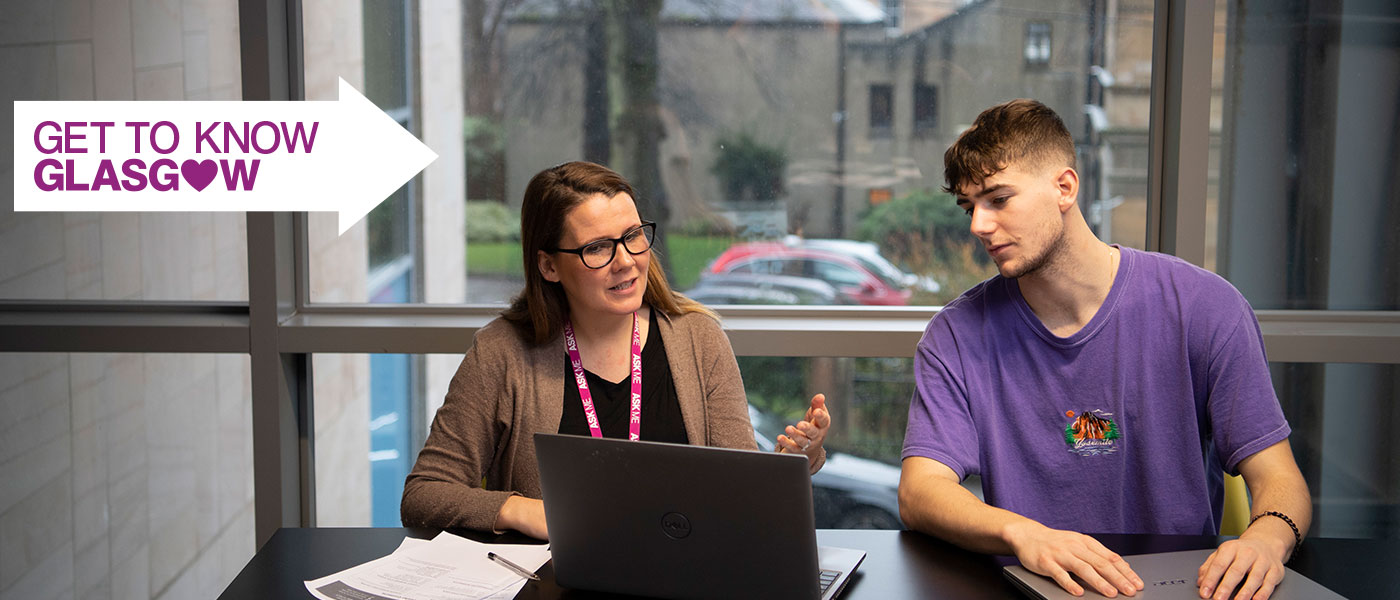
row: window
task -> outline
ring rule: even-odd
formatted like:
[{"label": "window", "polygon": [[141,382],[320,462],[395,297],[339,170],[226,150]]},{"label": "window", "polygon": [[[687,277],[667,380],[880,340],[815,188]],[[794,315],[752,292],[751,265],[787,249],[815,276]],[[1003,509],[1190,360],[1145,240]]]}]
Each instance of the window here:
[{"label": "window", "polygon": [[1044,67],[1049,65],[1051,58],[1051,25],[1046,22],[1027,22],[1025,31],[1024,54],[1024,62],[1027,67]]},{"label": "window", "polygon": [[914,87],[913,108],[913,126],[916,131],[933,130],[937,127],[937,111],[938,107],[937,86],[923,83],[916,83]]},{"label": "window", "polygon": [[[65,589],[75,597],[106,597],[111,582],[122,582],[124,589],[155,597],[164,589],[182,597],[215,597],[230,583],[257,548],[253,538],[253,437],[249,356],[223,353],[74,353],[0,353],[0,439],[4,439],[0,511],[5,523],[27,540],[4,555],[6,597],[62,596]],[[44,566],[82,564],[91,577],[69,571],[54,572]]]},{"label": "window", "polygon": [[902,20],[903,0],[882,0],[882,9],[884,13],[884,21],[886,29],[897,32],[901,28]]},{"label": "window", "polygon": [[[71,10],[53,12],[45,1],[6,2],[4,22],[0,28],[0,62],[6,65],[0,87],[0,102],[19,100],[107,101],[128,100],[234,100],[242,97],[237,29],[227,30],[229,23],[237,23],[237,1],[215,0],[199,3],[199,8],[149,10],[129,3],[107,6],[82,3]],[[0,300],[167,301],[248,301],[245,215],[240,213],[16,212],[7,200],[0,215]],[[22,181],[30,169],[14,165],[11,147],[5,148],[0,181],[9,200],[16,179]]]},{"label": "window", "polygon": [[889,129],[892,125],[894,112],[893,103],[893,87],[888,84],[877,84],[869,86],[869,124],[872,135],[887,134]]},{"label": "window", "polygon": [[[813,393],[823,390],[833,414],[848,416],[834,421],[825,443],[829,462],[850,463],[849,478],[824,469],[812,477],[816,521],[819,528],[860,528],[889,529],[900,528],[897,494],[900,463],[909,402],[914,387],[912,358],[796,357],[742,356],[739,360],[759,448],[770,448],[784,427],[803,414]],[[971,476],[963,485],[981,498],[980,479]]]},{"label": "window", "polygon": [[812,260],[807,262],[806,270],[811,275],[840,287],[858,287],[873,281],[874,277],[854,267],[823,260]]},{"label": "window", "polygon": [[[1393,167],[1400,163],[1400,147],[1390,134],[1400,126],[1400,82],[1393,64],[1400,51],[1400,40],[1377,23],[1400,16],[1394,5],[1346,5],[1337,19],[1320,20],[1299,6],[1265,16],[1249,10],[1227,10],[1223,1],[1217,7],[1216,53],[1212,78],[1212,145],[1208,163],[1206,263],[1237,286],[1256,309],[1400,310],[1400,204],[1400,182]],[[1299,48],[1317,48],[1327,59]]]},{"label": "window", "polygon": [[[667,3],[660,14],[608,12],[606,3],[534,3],[518,9],[509,3],[499,19],[449,35],[447,21],[464,15],[432,3],[371,3],[357,19],[316,4],[318,23],[337,24],[307,30],[307,88],[314,99],[342,69],[336,61],[363,65],[363,85],[383,107],[443,157],[374,211],[362,226],[338,237],[311,214],[312,302],[416,302],[502,306],[521,289],[524,274],[519,241],[519,208],[525,182],[542,168],[582,158],[610,165],[635,181],[641,217],[659,223],[658,251],[673,287],[682,292],[697,289],[709,265],[730,249],[756,242],[847,240],[874,243],[881,258],[934,285],[911,288],[910,305],[940,306],[991,272],[959,212],[925,209],[953,202],[940,192],[943,149],[984,107],[1031,93],[1058,111],[1084,148],[1085,200],[1097,231],[1112,241],[1142,247],[1146,239],[1146,154],[1133,151],[1145,145],[1147,122],[1141,93],[1102,100],[1117,138],[1088,135],[1082,107],[1089,102],[1090,58],[1115,47],[1122,50],[1101,66],[1125,81],[1150,71],[1151,47],[1125,43],[1151,28],[1151,17],[1127,10],[1123,19],[1069,12],[1038,22],[1087,39],[1093,22],[1106,21],[1116,44],[1076,44],[1066,50],[1065,63],[1085,67],[1064,75],[1087,85],[1045,85],[1040,74],[1015,75],[1021,56],[991,50],[1025,29],[1025,15],[986,3],[919,9],[918,31],[888,39],[882,16],[906,11],[905,3],[876,4],[871,10],[835,14],[796,2],[791,9],[749,12],[727,4]],[[626,80],[650,89],[618,90],[610,50],[673,49],[624,61],[666,76]],[[664,118],[654,122],[621,119],[613,108],[620,92],[625,99],[655,98]],[[585,33],[591,25],[654,39],[653,45]],[[658,141],[650,152],[622,153],[631,139]],[[960,34],[969,28],[1005,36],[971,41]],[[364,40],[360,53],[336,41],[352,34]],[[914,226],[913,214],[930,221],[931,235]],[[609,28],[607,19],[626,19],[627,27]]]},{"label": "window", "polygon": [[[1005,98],[1034,95],[1059,111],[1077,140],[1085,182],[1081,200],[1099,236],[1135,247],[1164,248],[1148,234],[1151,218],[1206,240],[1208,263],[1240,287],[1262,311],[1277,387],[1296,429],[1300,460],[1316,495],[1325,535],[1395,536],[1394,492],[1377,465],[1395,463],[1395,447],[1383,443],[1388,383],[1394,381],[1395,266],[1382,264],[1395,230],[1385,166],[1394,162],[1386,129],[1394,90],[1381,84],[1367,103],[1357,81],[1385,81],[1397,48],[1368,28],[1394,22],[1393,7],[1347,5],[1346,16],[1279,47],[1274,71],[1260,52],[1252,1],[1219,5],[1212,22],[1154,22],[1154,2],[1097,4],[1084,14],[1035,5],[1043,36],[1032,54],[1026,12],[1000,11],[1008,2],[965,2],[907,17],[908,35],[888,40],[883,18],[791,12],[723,19],[667,11],[643,28],[664,40],[661,84],[655,96],[665,110],[661,182],[644,186],[644,215],[663,213],[676,289],[694,289],[710,261],[745,243],[870,244],[911,283],[913,308],[809,310],[721,307],[755,407],[773,410],[767,385],[855,390],[837,451],[878,461],[896,451],[889,432],[901,430],[909,391],[898,387],[921,326],[936,308],[988,274],[964,232],[967,221],[940,215],[941,151],[980,109]],[[375,444],[371,436],[396,426],[423,427],[394,410],[373,412],[371,361],[417,361],[423,368],[392,389],[410,409],[431,416],[466,340],[518,289],[522,264],[513,231],[523,182],[541,167],[582,156],[636,172],[607,151],[626,130],[600,116],[611,104],[593,61],[608,49],[582,46],[580,15],[549,12],[587,3],[549,3],[546,11],[507,11],[493,27],[463,29],[459,3],[307,4],[303,31],[307,98],[328,99],[339,73],[390,109],[443,157],[415,180],[409,205],[390,209],[405,236],[372,261],[368,223],[337,238],[319,213],[306,216],[310,271],[298,270],[295,251],[277,259],[315,298],[270,328],[286,347],[251,351],[255,365],[280,352],[316,357],[315,388],[340,369],[339,386],[319,391],[315,439],[322,483],[343,467],[358,478],[345,507],[328,490],[317,502],[328,523],[372,523],[372,471],[415,450]],[[82,218],[42,224],[6,212],[0,215],[2,298],[99,298],[121,302],[122,315],[94,322],[121,326],[114,336],[60,317],[51,329],[29,317],[50,305],[31,302],[1,306],[0,337],[11,351],[0,372],[15,382],[15,365],[61,343],[66,357],[93,356],[114,344],[143,359],[180,352],[199,327],[141,327],[173,309],[134,300],[206,298],[151,290],[220,287],[213,299],[246,301],[249,249],[277,242],[274,229],[234,214],[210,227],[196,215],[101,215],[99,250]],[[239,97],[237,3],[211,0],[170,13],[133,12],[134,48],[103,48],[103,23],[127,23],[93,2],[91,67],[70,47],[87,43],[81,33],[37,40],[40,27],[0,49],[10,64],[35,64],[0,89],[14,97],[54,89],[61,98],[100,98]],[[284,482],[296,443],[280,446],[282,471],[257,470],[258,488],[282,490],[252,509],[246,481],[228,481],[216,541],[164,548],[196,562],[125,563],[123,574],[148,575],[152,590],[185,591],[207,557],[252,554],[218,540],[245,539],[256,510],[259,539],[300,516],[263,507],[297,505]],[[1186,65],[1186,90],[1152,88],[1152,37],[1170,29],[1215,37],[1216,76]],[[1182,168],[1210,189],[1207,211],[1174,213],[1148,203],[1149,173],[1209,153],[1211,166]],[[1211,110],[1183,111],[1181,129],[1209,129],[1215,143],[1166,153],[1148,134],[1149,105],[1177,109],[1193,94],[1213,94]],[[873,84],[890,87],[888,137],[871,139],[860,115]],[[478,306],[328,307],[319,303],[368,301],[386,288],[421,302]],[[370,280],[372,270],[408,256],[418,284],[398,287]],[[1051,24],[1065,41],[1055,62],[1066,84],[1046,85],[1046,70],[1025,69],[1031,54],[1049,64]],[[738,207],[719,192],[729,178],[775,193]],[[905,81],[934,87],[934,127],[919,134],[918,95]],[[43,474],[63,452],[27,452],[9,463],[13,470]],[[12,512],[48,504],[42,485],[4,510],[11,521],[58,523]],[[32,582],[41,572],[24,556],[6,555],[3,569]],[[774,356],[809,372],[765,385]],[[121,246],[140,249],[121,268],[142,278],[104,275]],[[840,303],[829,287],[783,283],[826,305]],[[383,96],[375,95],[372,71],[403,64]],[[267,64],[243,65],[247,81],[277,81]],[[1105,125],[1092,137],[1082,106],[1101,106]],[[268,310],[273,301],[261,296],[220,310]],[[110,366],[100,370],[103,386],[139,372]],[[1086,81],[1096,67],[1111,75],[1093,99]],[[246,356],[249,327],[239,341],[209,353]],[[140,235],[114,246],[108,219]],[[861,358],[801,357],[838,345]],[[48,406],[47,388],[22,395],[25,407]],[[867,209],[868,190],[890,189],[890,201]],[[762,169],[715,169],[723,155]],[[94,254],[103,256],[101,283],[86,277]],[[212,237],[213,252],[170,239]],[[1343,329],[1344,345],[1307,323]],[[1156,65],[1190,54],[1170,44]],[[21,377],[25,384],[63,384],[62,377]],[[46,549],[83,546],[60,533]],[[103,62],[123,55],[138,62],[125,70]],[[282,375],[253,372],[253,390]],[[219,383],[238,372],[220,356]],[[213,253],[212,268],[179,262]],[[62,410],[44,410],[41,423],[62,422]],[[142,514],[150,503],[138,498],[125,509]],[[254,392],[254,410],[277,398]],[[449,353],[445,367],[423,352]],[[253,435],[274,438],[262,420]],[[73,424],[74,458],[83,436]],[[861,393],[866,381],[889,386]],[[283,414],[281,431],[298,430]],[[247,474],[246,464],[219,468]]]},{"label": "window", "polygon": [[[7,326],[0,337],[8,347],[0,360],[0,597],[216,597],[255,553],[250,359],[245,346],[195,352],[178,347],[197,334],[163,318],[176,311],[223,313],[215,319],[237,320],[237,309],[249,302],[248,229],[242,213],[14,213],[12,191],[29,173],[15,165],[9,144],[0,156],[0,311]],[[0,99],[8,109],[13,101],[237,100],[243,96],[238,33],[238,1],[214,0],[162,4],[78,2],[60,9],[45,0],[5,1],[0,19]],[[50,322],[85,339],[65,345],[63,334],[43,331],[14,332],[10,325],[31,326]],[[118,307],[96,320],[75,313],[96,305]],[[127,329],[139,322],[175,325],[133,335]]]},{"label": "window", "polygon": [[1400,482],[1395,478],[1394,464],[1400,448],[1391,426],[1396,420],[1395,390],[1400,371],[1397,365],[1338,363],[1272,363],[1274,386],[1292,430],[1290,445],[1315,500],[1311,536],[1400,539],[1400,495]]},{"label": "window", "polygon": [[[400,527],[399,506],[405,479],[426,437],[431,411],[442,402],[442,395],[462,356],[407,354],[342,354],[324,353],[313,356],[313,385],[315,400],[317,450],[316,485],[318,526]],[[431,394],[424,391],[424,386],[438,390]]]}]

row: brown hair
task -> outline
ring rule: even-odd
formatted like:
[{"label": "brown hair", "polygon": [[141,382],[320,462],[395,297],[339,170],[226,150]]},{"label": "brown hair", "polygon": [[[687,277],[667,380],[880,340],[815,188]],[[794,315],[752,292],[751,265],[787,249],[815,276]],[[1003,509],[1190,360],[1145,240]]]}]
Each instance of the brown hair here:
[{"label": "brown hair", "polygon": [[944,154],[945,182],[944,191],[955,194],[966,185],[981,185],[985,179],[1015,163],[1026,161],[1032,166],[1042,166],[1057,160],[1071,168],[1075,168],[1075,148],[1073,139],[1060,117],[1051,109],[1038,101],[1029,99],[1016,99],[994,106],[983,111],[969,128],[962,133]]},{"label": "brown hair", "polygon": [[[619,174],[603,166],[587,162],[577,161],[562,164],[542,171],[534,176],[525,189],[521,213],[521,237],[525,287],[501,316],[515,325],[529,342],[538,345],[550,342],[561,334],[563,322],[569,313],[567,297],[560,283],[545,280],[538,267],[538,253],[557,247],[562,238],[567,214],[594,194],[602,194],[610,198],[623,192],[636,199],[632,186]],[[718,318],[709,309],[671,289],[653,248],[648,270],[644,302],[668,315],[677,316],[684,313],[699,312]]]}]

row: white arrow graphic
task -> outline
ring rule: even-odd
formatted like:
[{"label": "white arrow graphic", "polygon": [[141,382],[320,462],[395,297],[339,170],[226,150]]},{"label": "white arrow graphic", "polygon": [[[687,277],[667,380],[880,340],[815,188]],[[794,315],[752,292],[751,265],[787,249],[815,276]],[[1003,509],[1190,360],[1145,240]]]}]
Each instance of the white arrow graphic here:
[{"label": "white arrow graphic", "polygon": [[342,234],[403,184],[435,160],[438,156],[341,78],[338,101],[123,101],[67,102],[15,101],[14,106],[14,205],[17,212],[130,211],[175,212],[241,211],[337,211]]}]

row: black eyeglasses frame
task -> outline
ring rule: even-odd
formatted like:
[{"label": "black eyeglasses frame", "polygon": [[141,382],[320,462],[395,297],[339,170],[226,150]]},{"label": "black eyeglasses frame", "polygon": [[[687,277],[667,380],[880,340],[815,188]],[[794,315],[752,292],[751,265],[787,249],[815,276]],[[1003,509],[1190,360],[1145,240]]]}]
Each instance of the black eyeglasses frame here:
[{"label": "black eyeglasses frame", "polygon": [[[617,257],[617,248],[621,247],[631,255],[636,256],[650,250],[654,241],[656,222],[645,222],[626,231],[618,238],[596,240],[580,247],[571,249],[559,248],[553,248],[545,250],[552,253],[560,252],[577,255],[584,266],[591,269],[599,269],[606,268]],[[584,257],[584,252],[587,248],[604,243],[612,244],[612,250],[607,261],[596,267],[589,264]],[[624,241],[627,237],[640,230],[647,241],[647,248],[637,252],[633,252]]]}]

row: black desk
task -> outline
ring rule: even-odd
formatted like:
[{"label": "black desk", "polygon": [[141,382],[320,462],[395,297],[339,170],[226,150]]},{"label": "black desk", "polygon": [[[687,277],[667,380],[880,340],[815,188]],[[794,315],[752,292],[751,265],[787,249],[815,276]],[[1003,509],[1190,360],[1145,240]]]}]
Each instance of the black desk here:
[{"label": "black desk", "polygon": [[[819,544],[865,550],[868,556],[840,599],[845,600],[920,598],[980,599],[1022,598],[1018,591],[1001,577],[1001,566],[1007,560],[971,553],[922,534],[904,531],[818,530]],[[319,578],[391,553],[405,536],[431,538],[436,530],[385,528],[326,528],[322,529],[281,529],[252,559],[219,598],[226,599],[263,598],[310,598],[302,582]],[[1350,599],[1400,598],[1400,542],[1392,541],[1313,538],[1306,541],[1303,550],[1289,566]],[[1100,535],[1094,537],[1123,555],[1214,547],[1219,539],[1212,536]],[[599,598],[605,596],[555,587],[550,564],[538,571],[544,580],[527,584],[517,598]],[[453,532],[484,542],[519,543],[528,539],[512,535],[492,536],[471,532]]]}]

